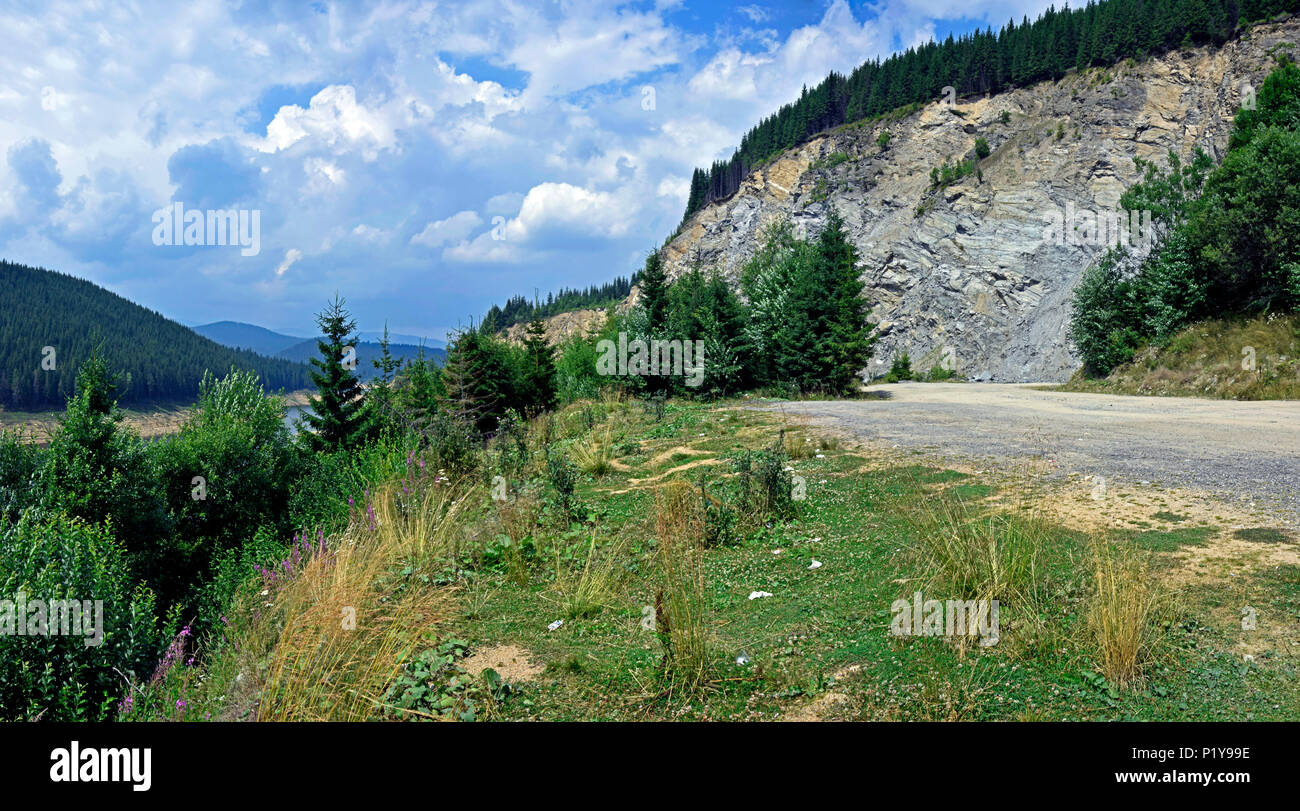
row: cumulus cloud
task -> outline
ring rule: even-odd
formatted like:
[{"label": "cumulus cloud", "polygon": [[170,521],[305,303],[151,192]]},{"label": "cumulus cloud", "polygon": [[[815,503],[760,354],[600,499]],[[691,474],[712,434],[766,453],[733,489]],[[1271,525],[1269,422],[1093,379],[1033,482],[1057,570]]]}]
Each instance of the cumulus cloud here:
[{"label": "cumulus cloud", "polygon": [[482,224],[483,220],[479,214],[473,211],[465,210],[439,221],[429,223],[422,231],[411,238],[411,244],[422,245],[433,248],[440,247],[449,243],[458,243],[466,240],[473,231]]},{"label": "cumulus cloud", "polygon": [[315,95],[306,109],[295,105],[283,106],[267,127],[265,145],[266,151],[280,151],[306,139],[338,151],[360,149],[367,160],[374,160],[380,149],[392,148],[394,141],[393,129],[381,111],[367,108],[357,102],[355,88],[349,85],[330,85]]}]

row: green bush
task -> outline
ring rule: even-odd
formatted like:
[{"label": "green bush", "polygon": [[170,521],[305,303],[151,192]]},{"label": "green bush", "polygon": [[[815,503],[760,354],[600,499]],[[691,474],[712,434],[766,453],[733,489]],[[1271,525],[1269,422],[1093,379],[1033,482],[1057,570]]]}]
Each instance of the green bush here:
[{"label": "green bush", "polygon": [[[33,509],[26,511],[16,524],[0,523],[0,600],[17,601],[20,593],[28,604],[27,635],[17,634],[17,608],[0,607],[0,714],[5,720],[99,721],[111,718],[117,698],[125,693],[125,678],[138,681],[149,677],[167,636],[158,629],[152,592],[134,586],[123,551],[105,527],[91,525],[79,519]],[[30,603],[34,600],[102,601],[102,610],[92,608],[88,616],[99,614],[103,632],[97,644],[87,644],[99,636],[92,621],[92,635],[73,635],[71,621],[63,625],[49,605],[45,617],[48,635],[30,634],[37,616]]]},{"label": "green bush", "polygon": [[233,371],[218,381],[209,373],[201,383],[198,405],[179,433],[151,447],[155,470],[166,498],[173,534],[154,551],[159,560],[149,565],[150,581],[165,606],[182,598],[209,577],[214,560],[228,550],[240,547],[263,526],[283,538],[291,530],[288,520],[289,482],[294,466],[294,453],[283,419],[283,400],[266,396],[254,373]]},{"label": "green bush", "polygon": [[891,362],[891,367],[885,378],[886,382],[892,383],[902,381],[912,380],[914,376],[909,355],[907,353],[903,353]]},{"label": "green bush", "polygon": [[0,430],[0,520],[16,521],[21,512],[39,501],[36,479],[40,465],[40,456],[37,447],[18,431]]},{"label": "green bush", "polygon": [[110,522],[115,537],[121,542],[137,575],[145,579],[163,576],[156,553],[159,544],[171,535],[171,527],[160,488],[145,444],[136,436],[119,426],[122,415],[116,404],[116,390],[102,358],[95,354],[78,369],[76,394],[68,401],[65,417],[41,460],[38,481],[42,504],[51,511],[61,511],[90,523]]}]

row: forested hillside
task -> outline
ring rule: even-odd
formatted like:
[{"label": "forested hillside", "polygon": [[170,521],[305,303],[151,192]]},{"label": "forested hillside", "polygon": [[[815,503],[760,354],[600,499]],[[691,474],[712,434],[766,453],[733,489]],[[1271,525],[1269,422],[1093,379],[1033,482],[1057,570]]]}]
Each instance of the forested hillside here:
[{"label": "forested hillside", "polygon": [[1051,7],[1036,20],[1009,21],[996,35],[991,28],[939,43],[933,41],[880,61],[866,62],[846,77],[832,72],[824,81],[755,126],[743,138],[733,157],[694,172],[683,222],[708,203],[731,196],[753,167],[818,133],[852,121],[877,116],[913,103],[929,102],[941,97],[945,87],[952,87],[956,95],[995,93],[1045,80],[1058,80],[1069,70],[1109,64],[1131,57],[1140,59],[1173,49],[1226,41],[1241,23],[1265,20],[1279,13],[1300,10],[1300,0],[1108,0],[1076,9]]},{"label": "forested hillside", "polygon": [[509,299],[504,307],[494,305],[483,318],[480,328],[484,333],[494,333],[515,325],[573,310],[609,306],[626,298],[638,280],[638,273],[633,273],[631,278],[619,276],[609,283],[590,286],[582,290],[565,288],[556,293],[549,293],[545,302],[534,303],[521,294]]},{"label": "forested hillside", "polygon": [[249,351],[227,348],[199,335],[188,328],[84,280],[53,271],[0,261],[0,300],[5,314],[0,322],[0,406],[11,409],[35,409],[62,406],[73,389],[78,366],[98,343],[110,369],[123,374],[118,383],[123,402],[196,396],[205,371],[223,374],[233,368],[255,371],[267,390],[303,388],[308,385],[307,367],[298,362],[264,357]]}]

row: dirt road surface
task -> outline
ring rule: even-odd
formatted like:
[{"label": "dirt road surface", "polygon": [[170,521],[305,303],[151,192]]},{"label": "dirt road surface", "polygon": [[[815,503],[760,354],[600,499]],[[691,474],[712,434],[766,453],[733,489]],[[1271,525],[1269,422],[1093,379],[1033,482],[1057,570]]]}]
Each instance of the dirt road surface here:
[{"label": "dirt road surface", "polygon": [[1300,529],[1300,401],[1245,402],[1183,398],[1142,397],[1047,391],[1032,388],[1030,384],[902,383],[871,387],[885,399],[793,402],[770,406],[866,441],[999,467],[1033,456],[1055,461],[1055,469],[1132,483],[1199,491]]}]

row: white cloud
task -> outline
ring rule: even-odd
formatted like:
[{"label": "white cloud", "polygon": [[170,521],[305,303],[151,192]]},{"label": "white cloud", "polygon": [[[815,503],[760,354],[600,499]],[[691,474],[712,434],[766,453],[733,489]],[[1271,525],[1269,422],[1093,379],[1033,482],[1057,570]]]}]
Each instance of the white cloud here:
[{"label": "white cloud", "polygon": [[338,151],[359,147],[367,160],[374,160],[379,150],[394,146],[394,130],[381,111],[369,109],[357,102],[355,88],[349,85],[331,85],[323,89],[312,98],[307,109],[294,105],[282,107],[267,127],[264,150],[273,152],[283,150],[307,138]]},{"label": "white cloud", "polygon": [[277,277],[283,276],[290,268],[302,258],[302,252],[298,249],[294,248],[287,251],[283,260],[274,272]]},{"label": "white cloud", "polygon": [[473,231],[481,225],[483,221],[479,214],[473,211],[465,210],[439,221],[429,223],[422,231],[411,238],[409,243],[434,248],[451,243],[459,243],[465,241]]}]

